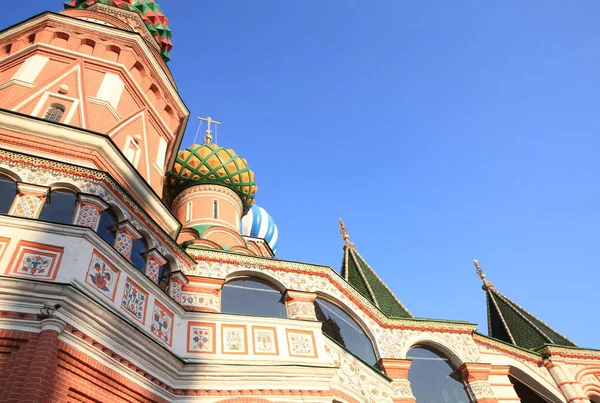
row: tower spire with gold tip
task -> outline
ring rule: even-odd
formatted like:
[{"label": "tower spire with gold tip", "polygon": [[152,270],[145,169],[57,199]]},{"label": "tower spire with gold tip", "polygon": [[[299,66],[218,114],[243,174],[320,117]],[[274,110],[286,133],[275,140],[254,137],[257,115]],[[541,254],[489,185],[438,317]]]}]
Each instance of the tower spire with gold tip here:
[{"label": "tower spire with gold tip", "polygon": [[493,289],[493,283],[488,281],[486,278],[486,276],[481,267],[480,267],[477,259],[474,259],[473,262],[474,265],[477,273],[480,278],[483,282],[483,287],[481,287],[485,290],[489,289]]},{"label": "tower spire with gold tip", "polygon": [[341,271],[341,276],[361,294],[368,299],[386,315],[389,317],[413,317],[410,313],[393,293],[356,250],[355,244],[350,241],[350,237],[346,228],[341,218],[339,220],[340,232],[344,241],[344,252]]}]

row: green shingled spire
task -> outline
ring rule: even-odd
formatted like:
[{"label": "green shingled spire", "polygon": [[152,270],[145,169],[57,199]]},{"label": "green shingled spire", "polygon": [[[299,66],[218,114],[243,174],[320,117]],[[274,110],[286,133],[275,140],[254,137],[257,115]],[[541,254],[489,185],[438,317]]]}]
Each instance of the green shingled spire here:
[{"label": "green shingled spire", "polygon": [[368,299],[384,313],[389,317],[407,318],[412,316],[404,306],[367,263],[357,251],[355,245],[349,241],[349,237],[345,227],[341,219],[340,221],[341,232],[345,242],[341,273],[342,276],[364,296]]},{"label": "green shingled spire", "polygon": [[542,321],[518,305],[495,289],[492,283],[487,280],[485,275],[479,266],[477,261],[474,260],[475,267],[484,284],[482,288],[486,291],[486,295],[488,316],[488,332],[490,336],[503,341],[525,349],[534,350],[544,344],[549,344],[574,347],[578,347],[573,342],[554,330]]}]

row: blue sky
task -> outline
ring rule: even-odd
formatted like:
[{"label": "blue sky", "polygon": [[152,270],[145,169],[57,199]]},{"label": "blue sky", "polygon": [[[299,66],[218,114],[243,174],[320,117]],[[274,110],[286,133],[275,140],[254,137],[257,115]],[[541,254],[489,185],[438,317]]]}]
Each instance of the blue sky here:
[{"label": "blue sky", "polygon": [[[255,172],[259,189],[256,201],[274,216],[280,231],[279,258],[329,265],[339,271],[343,248],[336,219],[342,217],[359,251],[415,316],[466,320],[479,324],[481,332],[487,333],[485,298],[470,260],[477,257],[496,288],[581,346],[600,348],[599,294],[600,272],[599,108],[600,86],[600,4],[592,1],[569,2],[549,1],[442,1],[424,2],[339,0],[290,2],[277,0],[185,2],[162,0],[160,4],[172,23],[174,47],[170,67],[192,115],[183,144],[191,145],[197,126],[196,116],[210,116],[222,122],[217,140],[245,157]],[[13,3],[0,16],[0,26],[5,27],[39,12],[61,10],[61,1],[31,0]]]}]

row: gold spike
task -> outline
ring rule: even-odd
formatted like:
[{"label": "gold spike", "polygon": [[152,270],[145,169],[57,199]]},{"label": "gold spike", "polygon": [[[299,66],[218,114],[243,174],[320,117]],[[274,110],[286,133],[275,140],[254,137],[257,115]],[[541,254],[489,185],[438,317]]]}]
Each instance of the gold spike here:
[{"label": "gold spike", "polygon": [[352,246],[353,248],[354,244],[348,240],[351,238],[350,237],[346,228],[341,218],[339,218],[340,232],[342,236],[346,246]]},{"label": "gold spike", "polygon": [[483,287],[481,287],[485,290],[492,289],[494,288],[493,283],[488,281],[486,278],[486,276],[481,267],[480,267],[477,259],[474,259],[473,262],[474,265],[477,273],[480,278],[483,282]]}]

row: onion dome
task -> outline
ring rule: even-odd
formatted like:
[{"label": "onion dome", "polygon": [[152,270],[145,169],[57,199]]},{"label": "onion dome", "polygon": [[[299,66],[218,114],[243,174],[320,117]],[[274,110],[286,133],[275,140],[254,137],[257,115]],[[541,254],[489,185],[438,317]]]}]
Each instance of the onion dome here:
[{"label": "onion dome", "polygon": [[160,6],[152,0],[69,0],[64,5],[65,9],[72,8],[80,9],[89,7],[95,4],[102,4],[138,13],[148,29],[158,43],[160,47],[162,57],[166,61],[170,61],[169,52],[173,46],[171,41],[172,33],[168,25],[168,20],[164,15]]},{"label": "onion dome", "polygon": [[218,184],[229,188],[239,195],[242,201],[244,212],[248,210],[253,204],[257,187],[254,180],[254,174],[248,166],[246,160],[237,155],[232,149],[226,149],[215,144],[195,144],[178,153],[173,169],[166,174],[164,189],[165,197],[169,203],[179,192],[191,186],[202,184]]},{"label": "onion dome", "polygon": [[278,229],[273,219],[263,208],[256,205],[253,205],[246,215],[241,219],[241,234],[245,236],[250,236],[263,239],[265,240],[273,252],[275,253],[278,245]]}]

